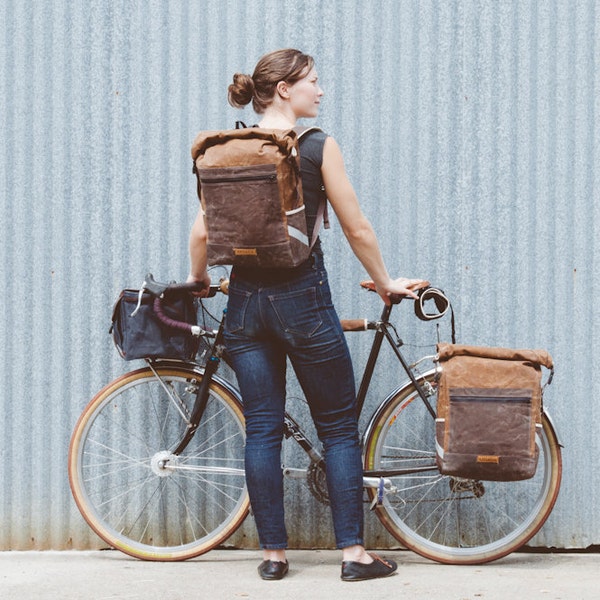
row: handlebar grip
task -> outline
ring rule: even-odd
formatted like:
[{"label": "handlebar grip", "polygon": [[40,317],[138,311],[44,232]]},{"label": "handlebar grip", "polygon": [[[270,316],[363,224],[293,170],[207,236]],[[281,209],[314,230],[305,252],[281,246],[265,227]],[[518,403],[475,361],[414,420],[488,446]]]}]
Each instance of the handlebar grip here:
[{"label": "handlebar grip", "polygon": [[227,295],[229,280],[223,280],[218,284],[211,284],[207,290],[203,283],[199,282],[170,283],[168,284],[157,282],[152,275],[153,274],[147,273],[143,289],[145,289],[154,296],[153,307],[155,315],[162,324],[169,328],[194,336],[199,337],[203,331],[201,327],[173,319],[166,314],[162,306],[162,300],[163,296],[169,297],[173,293],[189,292],[188,293],[205,291],[205,297],[214,297],[219,291]]},{"label": "handlebar grip", "polygon": [[184,333],[190,335],[196,336],[196,337],[200,336],[201,328],[196,325],[193,325],[188,323],[175,320],[166,315],[162,307],[162,301],[160,297],[154,298],[153,306],[154,312],[158,319],[167,327]]},{"label": "handlebar grip", "polygon": [[340,322],[342,326],[343,331],[348,332],[361,331],[365,331],[369,329],[369,323],[367,319],[341,319]]},{"label": "handlebar grip", "polygon": [[166,292],[166,293],[173,292],[200,292],[206,288],[202,282],[165,283],[157,282],[151,273],[147,273],[144,282],[144,288],[146,289],[155,296],[159,296]]},{"label": "handlebar grip", "polygon": [[199,282],[184,282],[182,283],[170,283],[166,291],[169,292],[200,292],[207,288],[203,283]]}]

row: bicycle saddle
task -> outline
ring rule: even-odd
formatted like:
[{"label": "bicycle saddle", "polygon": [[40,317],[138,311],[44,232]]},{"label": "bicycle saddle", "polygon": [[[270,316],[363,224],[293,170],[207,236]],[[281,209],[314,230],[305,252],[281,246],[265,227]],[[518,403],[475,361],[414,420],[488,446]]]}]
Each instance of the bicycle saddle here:
[{"label": "bicycle saddle", "polygon": [[[419,290],[425,289],[429,287],[430,283],[426,280],[422,280],[412,286],[412,291],[416,292]],[[361,287],[370,291],[376,292],[376,286],[372,280],[365,280],[360,283]],[[398,301],[403,298],[410,297],[405,295],[396,295]]]}]

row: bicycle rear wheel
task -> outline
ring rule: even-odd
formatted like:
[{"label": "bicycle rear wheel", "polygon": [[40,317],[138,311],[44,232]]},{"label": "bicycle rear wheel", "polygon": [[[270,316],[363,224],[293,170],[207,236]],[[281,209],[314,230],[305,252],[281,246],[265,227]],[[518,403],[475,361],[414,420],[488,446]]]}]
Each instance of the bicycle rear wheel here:
[{"label": "bicycle rear wheel", "polygon": [[[478,564],[493,561],[516,550],[533,537],[549,516],[559,492],[562,467],[560,446],[550,421],[543,414],[543,428],[536,440],[539,450],[539,463],[533,479],[512,482],[476,481],[442,475],[437,469],[425,470],[435,466],[435,423],[412,383],[394,392],[382,405],[374,416],[368,429],[365,442],[365,469],[372,470],[423,468],[419,473],[390,477],[396,491],[386,494],[377,511],[378,517],[391,534],[408,548],[429,559],[448,564]],[[430,394],[429,400],[435,409],[437,397],[434,372],[430,372],[421,378]],[[368,490],[373,499],[376,494],[376,490]]]},{"label": "bicycle rear wheel", "polygon": [[82,414],[73,433],[69,453],[69,476],[72,492],[80,512],[95,532],[109,545],[137,558],[162,561],[184,560],[206,552],[221,543],[239,527],[248,513],[249,503],[244,474],[244,422],[240,402],[224,383],[214,380],[211,384],[207,407],[198,429],[185,451],[179,457],[171,454],[185,432],[202,375],[189,366],[156,366],[156,377],[150,368],[145,368],[125,374],[102,389],[91,401]]}]

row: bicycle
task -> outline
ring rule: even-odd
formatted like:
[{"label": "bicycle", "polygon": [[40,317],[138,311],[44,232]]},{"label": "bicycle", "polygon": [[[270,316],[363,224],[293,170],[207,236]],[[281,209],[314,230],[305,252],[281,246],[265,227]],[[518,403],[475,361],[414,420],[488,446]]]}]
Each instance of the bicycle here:
[{"label": "bicycle", "polygon": [[[233,385],[215,373],[222,360],[228,361],[223,345],[223,320],[216,329],[200,329],[209,351],[205,366],[197,362],[162,359],[146,360],[147,365],[118,377],[97,393],[84,410],[75,427],[69,450],[69,480],[76,503],[87,523],[109,545],[139,559],[166,561],[185,560],[202,554],[224,542],[242,523],[250,510],[244,479],[244,421],[241,396]],[[479,564],[496,560],[520,548],[536,534],[549,516],[559,492],[562,468],[561,449],[553,423],[544,408],[541,433],[535,438],[539,451],[538,469],[532,480],[508,482],[478,481],[440,475],[435,460],[435,413],[437,380],[441,369],[434,356],[425,356],[410,366],[399,348],[403,345],[390,319],[393,306],[385,306],[379,320],[342,320],[345,331],[374,330],[373,342],[358,391],[358,407],[361,412],[384,339],[388,342],[408,379],[390,392],[373,413],[363,434],[364,486],[371,506],[387,530],[405,547],[429,559],[446,564]],[[327,502],[323,456],[291,415],[285,413],[285,436],[299,444],[309,458],[308,468],[284,467],[284,476],[305,479],[315,498]],[[172,321],[161,312],[161,297],[167,289],[192,290],[194,284],[160,285],[148,275],[144,286],[155,296],[154,309],[166,325],[189,331],[191,326]],[[211,285],[210,297],[222,290],[222,286]],[[394,307],[404,299],[394,298]]]}]

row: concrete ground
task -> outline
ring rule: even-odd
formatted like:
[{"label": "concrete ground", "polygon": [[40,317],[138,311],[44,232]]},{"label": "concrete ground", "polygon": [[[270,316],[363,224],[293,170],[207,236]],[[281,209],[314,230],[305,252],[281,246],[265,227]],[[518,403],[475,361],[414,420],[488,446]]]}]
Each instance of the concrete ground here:
[{"label": "concrete ground", "polygon": [[175,563],[142,562],[115,551],[81,552],[0,552],[0,599],[5,600],[110,600],[114,599],[167,600],[213,599],[252,600],[320,599],[335,600],[369,599],[454,600],[589,600],[600,598],[600,554],[578,554],[516,553],[490,564],[479,566],[451,566],[436,564],[408,551],[388,551],[380,553],[396,560],[400,565],[397,574],[389,578],[367,582],[342,582],[339,578],[341,557],[337,551],[289,551],[290,573],[283,581],[265,582],[258,577],[256,570],[261,558],[257,551],[239,550],[214,550],[194,560]]}]

